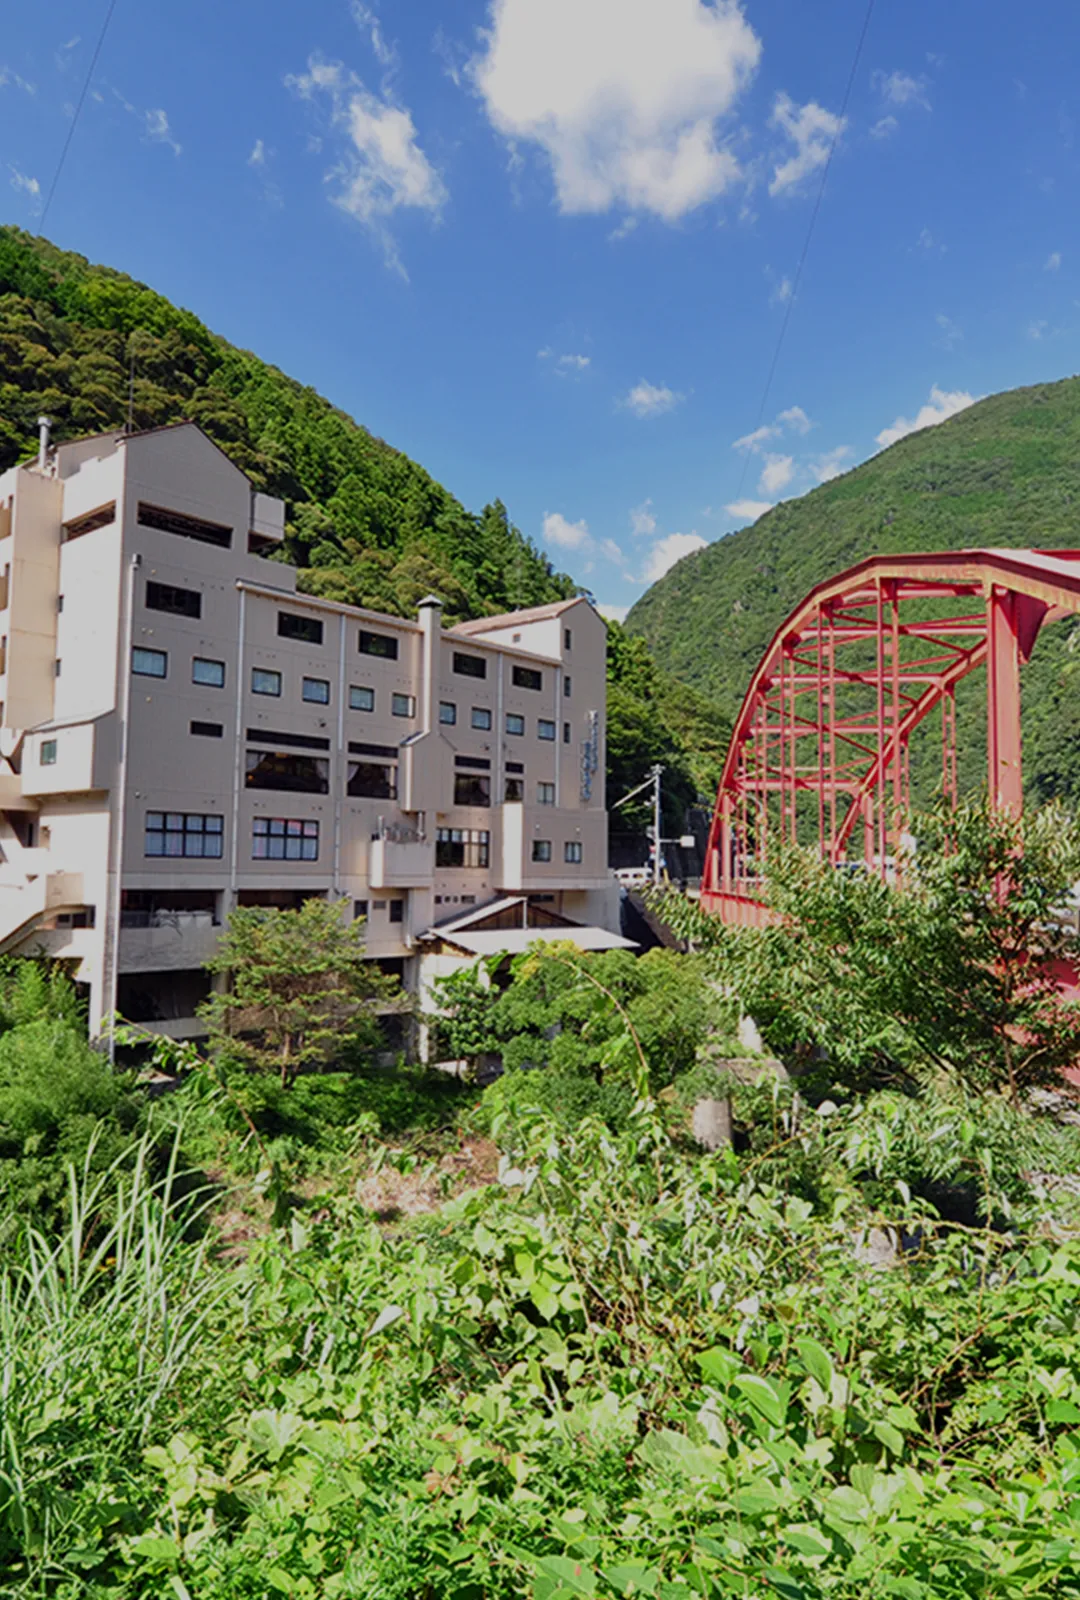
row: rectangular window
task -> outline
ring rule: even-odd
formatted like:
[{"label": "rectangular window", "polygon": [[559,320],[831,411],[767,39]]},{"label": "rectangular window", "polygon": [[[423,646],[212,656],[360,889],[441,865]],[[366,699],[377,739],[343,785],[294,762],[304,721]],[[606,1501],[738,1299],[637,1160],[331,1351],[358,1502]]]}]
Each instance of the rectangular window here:
[{"label": "rectangular window", "polygon": [[439,723],[446,725],[455,725],[457,720],[457,709],[455,703],[442,701],[439,706]]},{"label": "rectangular window", "polygon": [[354,798],[396,799],[397,795],[397,766],[389,763],[350,760],[348,764],[347,785],[347,794]]},{"label": "rectangular window", "polygon": [[391,899],[389,903],[389,922],[399,924],[403,922],[404,901],[400,899]]},{"label": "rectangular window", "polygon": [[398,641],[396,637],[366,630],[359,630],[358,646],[360,653],[370,656],[390,660],[398,660]]},{"label": "rectangular window", "polygon": [[282,676],[279,671],[256,668],[252,668],[251,684],[252,692],[256,694],[277,697],[281,697],[282,687]]},{"label": "rectangular window", "polygon": [[564,628],[564,647],[568,652],[572,647],[572,631],[568,628]]},{"label": "rectangular window", "polygon": [[473,707],[471,713],[471,725],[474,730],[489,731],[492,727],[492,714],[490,710],[485,708]]},{"label": "rectangular window", "polygon": [[454,805],[462,806],[488,807],[491,803],[491,775],[469,772],[454,772]]},{"label": "rectangular window", "polygon": [[115,521],[116,505],[115,501],[63,524],[63,538],[66,543],[94,531]]},{"label": "rectangular window", "polygon": [[468,868],[485,868],[489,866],[490,852],[490,832],[481,830],[439,828],[436,834],[436,850],[435,861],[436,867],[447,868],[461,867]]},{"label": "rectangular window", "polygon": [[539,805],[555,805],[555,784],[552,782],[539,782],[537,786],[537,800]]},{"label": "rectangular window", "polygon": [[257,728],[248,728],[246,734],[247,740],[252,743],[277,748],[302,749],[322,751],[329,751],[331,747],[329,738],[295,734],[290,732]]},{"label": "rectangular window", "polygon": [[519,777],[507,776],[505,780],[505,788],[504,799],[506,803],[522,803],[524,799],[524,780]]},{"label": "rectangular window", "polygon": [[511,761],[506,761],[506,771],[509,773],[520,774],[524,774],[525,768],[523,763]]},{"label": "rectangular window", "polygon": [[192,720],[189,725],[190,734],[194,736],[217,738],[223,738],[224,729],[222,724],[218,723],[198,720]]},{"label": "rectangular window", "polygon": [[319,848],[319,825],[317,821],[257,817],[253,820],[252,859],[317,861]]},{"label": "rectangular window", "polygon": [[167,674],[167,654],[162,651],[140,647],[132,647],[132,674],[149,676],[163,680]]},{"label": "rectangular window", "polygon": [[225,663],[221,661],[195,657],[192,662],[192,682],[200,685],[214,687],[224,687],[226,676]]},{"label": "rectangular window", "polygon": [[563,680],[564,690],[563,690],[565,698],[570,698],[572,694],[572,680],[570,676],[566,675]]},{"label": "rectangular window", "polygon": [[373,712],[375,708],[375,694],[372,688],[364,686],[350,686],[349,693],[349,705],[350,709],[368,712]]},{"label": "rectangular window", "polygon": [[60,658],[57,658],[54,662],[54,676],[58,678],[61,674],[62,670],[62,662]]},{"label": "rectangular window", "polygon": [[485,658],[461,652],[454,652],[453,659],[453,669],[455,673],[477,679],[486,678],[487,663]]},{"label": "rectangular window", "polygon": [[368,914],[368,901],[365,899],[354,900],[354,909],[353,907],[354,920],[366,919]]},{"label": "rectangular window", "polygon": [[571,724],[568,722],[563,722],[563,743],[567,745],[571,744]]},{"label": "rectangular window", "polygon": [[140,502],[137,514],[139,524],[148,527],[223,548],[230,548],[233,528]]},{"label": "rectangular window", "polygon": [[491,771],[491,760],[487,758],[463,756],[455,756],[455,766],[461,768],[468,768],[481,771]]},{"label": "rectangular window", "polygon": [[415,699],[412,695],[401,693],[392,694],[391,708],[393,716],[411,718],[415,716]]},{"label": "rectangular window", "polygon": [[556,738],[556,725],[554,721],[545,719],[538,719],[537,730],[539,739],[547,741],[554,741]]},{"label": "rectangular window", "polygon": [[316,794],[327,794],[329,790],[329,762],[328,758],[284,751],[263,751],[247,750],[245,762],[245,788]]},{"label": "rectangular window", "polygon": [[542,688],[542,671],[518,665],[515,665],[512,670],[512,681],[515,687],[524,688],[539,692]]},{"label": "rectangular window", "polygon": [[551,840],[534,839],[532,843],[532,861],[537,862],[550,862],[552,849]]},{"label": "rectangular window", "polygon": [[525,720],[523,716],[515,713],[506,713],[506,733],[509,735],[519,736],[525,734]]},{"label": "rectangular window", "polygon": [[147,609],[198,619],[201,615],[201,594],[197,591],[149,580],[146,585],[146,597],[145,602]]},{"label": "rectangular window", "polygon": [[325,705],[330,704],[330,686],[329,681],[315,678],[304,677],[302,681],[302,699],[307,702]]},{"label": "rectangular window", "polygon": [[564,861],[571,864],[580,864],[582,860],[582,843],[578,841],[567,841],[564,846]]},{"label": "rectangular window", "polygon": [[176,857],[221,859],[223,855],[223,817],[212,815],[153,812],[146,812],[144,852],[147,857]]},{"label": "rectangular window", "polygon": [[310,616],[279,611],[277,621],[277,632],[280,637],[316,645],[322,645],[324,628],[321,620]]},{"label": "rectangular window", "polygon": [[57,739],[43,740],[39,749],[39,763],[43,766],[56,764],[57,758]]}]

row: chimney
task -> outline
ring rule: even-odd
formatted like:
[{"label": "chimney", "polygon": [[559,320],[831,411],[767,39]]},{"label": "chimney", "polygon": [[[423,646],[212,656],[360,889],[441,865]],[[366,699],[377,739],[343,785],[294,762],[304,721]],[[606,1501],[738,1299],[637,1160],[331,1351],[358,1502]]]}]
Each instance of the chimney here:
[{"label": "chimney", "polygon": [[430,733],[435,724],[435,706],[439,661],[439,646],[442,618],[442,602],[437,596],[429,595],[419,603],[418,618],[422,631],[422,658],[420,724],[422,732]]},{"label": "chimney", "polygon": [[43,472],[47,470],[50,444],[50,434],[52,419],[47,416],[43,415],[38,418],[39,436],[38,469]]}]

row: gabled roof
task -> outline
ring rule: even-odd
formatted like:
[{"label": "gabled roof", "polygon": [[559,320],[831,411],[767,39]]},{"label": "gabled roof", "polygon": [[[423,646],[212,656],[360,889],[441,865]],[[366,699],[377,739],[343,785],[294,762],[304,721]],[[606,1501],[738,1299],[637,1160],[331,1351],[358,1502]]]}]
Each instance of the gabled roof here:
[{"label": "gabled roof", "polygon": [[585,596],[575,596],[568,599],[543,606],[476,619],[457,624],[446,631],[454,634],[474,635],[490,631],[496,631],[556,617],[572,607],[583,603],[592,606]]},{"label": "gabled roof", "polygon": [[182,418],[170,422],[128,432],[122,427],[100,431],[56,442],[54,447],[58,452],[73,446],[89,443],[96,439],[111,439],[117,444],[183,428],[193,428],[228,462],[230,466],[251,484],[251,478],[206,431],[199,423],[189,419]]}]

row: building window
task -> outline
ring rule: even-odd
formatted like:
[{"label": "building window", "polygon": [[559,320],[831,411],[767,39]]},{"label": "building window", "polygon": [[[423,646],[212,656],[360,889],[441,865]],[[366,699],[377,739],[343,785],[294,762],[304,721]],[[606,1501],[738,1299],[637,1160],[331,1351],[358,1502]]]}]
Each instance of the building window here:
[{"label": "building window", "polygon": [[485,708],[473,707],[471,713],[471,725],[474,730],[489,731],[492,727],[492,714],[490,710]]},{"label": "building window", "polygon": [[457,709],[455,703],[443,701],[439,706],[439,723],[446,725],[455,725],[457,718]]},{"label": "building window", "polygon": [[167,652],[139,647],[132,647],[132,672],[137,675],[143,675],[161,679],[167,676]]},{"label": "building window", "polygon": [[525,767],[523,763],[512,761],[506,761],[506,771],[509,773],[523,775],[525,771]]},{"label": "building window", "polygon": [[252,859],[317,861],[319,848],[319,825],[317,821],[257,817],[253,820]]},{"label": "building window", "polygon": [[542,673],[538,670],[516,665],[512,668],[512,681],[515,687],[524,688],[539,692],[542,688]]},{"label": "building window", "polygon": [[565,698],[570,698],[572,694],[572,680],[570,676],[566,675],[563,680],[563,690]]},{"label": "building window", "polygon": [[539,805],[555,805],[555,784],[552,782],[539,782],[537,786],[537,800]]},{"label": "building window", "polygon": [[454,652],[453,659],[453,669],[455,673],[477,679],[482,679],[486,678],[487,663],[485,658],[461,652]]},{"label": "building window", "polygon": [[525,734],[525,720],[522,715],[511,713],[506,713],[506,734],[518,736]]},{"label": "building window", "polygon": [[538,719],[537,730],[539,739],[547,741],[554,741],[556,738],[556,725],[554,721],[545,719]]},{"label": "building window", "polygon": [[137,518],[140,525],[168,532],[222,548],[231,547],[232,528],[140,502],[138,506]]},{"label": "building window", "polygon": [[436,834],[436,845],[435,862],[437,868],[485,868],[489,866],[490,852],[490,832],[481,830],[439,828]]},{"label": "building window", "polygon": [[568,722],[563,722],[563,743],[567,745],[571,744],[571,724]]},{"label": "building window", "polygon": [[39,765],[46,766],[56,764],[57,758],[57,739],[42,740],[39,750]]},{"label": "building window", "polygon": [[568,652],[572,647],[572,631],[568,628],[564,628],[564,647]]},{"label": "building window", "polygon": [[366,630],[359,630],[358,647],[361,654],[391,660],[398,660],[398,641],[396,637]]},{"label": "building window", "polygon": [[279,611],[277,621],[277,632],[280,637],[320,646],[323,642],[324,625],[321,620],[310,616]]},{"label": "building window", "polygon": [[330,686],[329,681],[315,678],[304,677],[302,681],[302,700],[327,706],[330,702]]},{"label": "building window", "polygon": [[347,794],[354,798],[396,799],[397,795],[397,766],[389,763],[362,761],[350,761],[348,765]]},{"label": "building window", "polygon": [[257,668],[253,668],[251,682],[252,693],[256,694],[277,697],[281,697],[282,687],[282,676],[279,671]]},{"label": "building window", "polygon": [[359,899],[354,901],[354,905],[353,910],[354,920],[366,919],[368,915],[368,901],[365,899]]},{"label": "building window", "polygon": [[404,901],[400,899],[391,899],[389,903],[389,922],[399,924],[403,922]]},{"label": "building window", "polygon": [[147,609],[198,619],[201,615],[201,594],[196,591],[172,585],[151,581],[146,583],[146,595],[145,602]]},{"label": "building window", "polygon": [[329,759],[291,752],[247,750],[246,756],[245,786],[250,789],[258,789],[326,795],[329,791]]},{"label": "building window", "polygon": [[147,812],[145,822],[145,837],[144,854],[149,857],[179,857],[220,859],[223,854],[223,820],[221,816],[196,814]]},{"label": "building window", "polygon": [[415,716],[415,699],[412,695],[401,693],[394,693],[392,697],[391,706],[393,716],[411,718]]},{"label": "building window", "polygon": [[575,864],[580,864],[582,860],[583,847],[581,841],[567,841],[564,846],[564,859],[566,863]]},{"label": "building window", "polygon": [[224,687],[226,674],[225,663],[221,661],[195,657],[192,662],[192,682],[203,686],[218,687]]},{"label": "building window", "polygon": [[62,662],[60,658],[57,658],[54,662],[54,676],[58,678],[62,672]]},{"label": "building window", "polygon": [[524,780],[519,777],[507,776],[505,780],[505,788],[504,799],[506,803],[522,803],[524,799]]},{"label": "building window", "polygon": [[491,775],[471,772],[454,772],[454,805],[461,806],[488,807],[491,803]]},{"label": "building window", "polygon": [[349,708],[367,712],[373,712],[375,708],[375,694],[372,688],[364,686],[350,686],[349,693]]},{"label": "building window", "polygon": [[217,738],[223,738],[224,729],[222,724],[208,721],[192,720],[189,725],[190,734],[194,736]]},{"label": "building window", "polygon": [[532,862],[550,862],[552,850],[551,841],[543,839],[534,839],[532,843]]},{"label": "building window", "polygon": [[63,540],[67,542],[115,522],[116,503],[112,502],[102,507],[71,520],[63,525]]}]

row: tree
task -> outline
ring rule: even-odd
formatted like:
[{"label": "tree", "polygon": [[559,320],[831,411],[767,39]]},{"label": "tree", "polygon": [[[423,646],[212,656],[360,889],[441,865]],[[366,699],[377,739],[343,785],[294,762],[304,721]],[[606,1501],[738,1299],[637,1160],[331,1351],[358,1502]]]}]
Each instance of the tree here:
[{"label": "tree", "polygon": [[1014,1103],[1031,1086],[1061,1083],[1062,1072],[1080,1056],[1080,1007],[1062,997],[1060,979],[1080,961],[1080,939],[1060,911],[1080,873],[1080,826],[1055,805],[1017,817],[973,801],[953,811],[943,807],[915,822],[918,846],[893,885],[866,871],[833,869],[810,851],[793,849],[770,868],[769,899],[777,920],[765,930],[730,929],[671,898],[670,921],[706,950],[717,976],[758,1020],[774,1048],[791,1053],[813,1046],[826,1053],[831,1071],[856,1083],[878,1075],[918,1078],[929,1069],[943,1071],[971,1089],[1006,1093]]},{"label": "tree", "polygon": [[297,910],[240,907],[231,914],[217,954],[206,964],[210,971],[225,977],[226,989],[212,995],[200,1012],[210,1025],[212,1046],[233,1062],[259,1072],[277,1071],[282,1087],[290,1087],[302,1070],[327,1064],[357,1049],[372,1048],[381,1038],[374,1007],[397,994],[397,980],[388,978],[365,957],[359,923],[344,923],[339,905],[313,898]]}]

